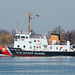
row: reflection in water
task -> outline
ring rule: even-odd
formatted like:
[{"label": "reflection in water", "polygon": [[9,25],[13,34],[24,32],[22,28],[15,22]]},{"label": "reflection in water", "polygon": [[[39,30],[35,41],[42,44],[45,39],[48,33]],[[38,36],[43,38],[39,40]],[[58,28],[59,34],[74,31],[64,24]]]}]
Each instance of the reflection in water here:
[{"label": "reflection in water", "polygon": [[54,75],[61,75],[59,74],[66,75],[71,75],[69,74],[74,75],[75,71],[75,57],[67,57],[63,56],[65,57],[61,56],[56,56],[58,57],[0,57],[0,74],[3,75],[11,75],[9,74],[14,75],[12,74],[17,75],[24,75],[22,74],[27,75],[39,75],[37,74],[42,75],[51,75],[49,74]]}]

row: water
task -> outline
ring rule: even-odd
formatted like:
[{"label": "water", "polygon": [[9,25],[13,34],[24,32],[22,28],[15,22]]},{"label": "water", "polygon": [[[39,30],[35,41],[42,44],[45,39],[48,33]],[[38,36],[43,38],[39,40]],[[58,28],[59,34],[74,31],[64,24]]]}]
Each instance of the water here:
[{"label": "water", "polygon": [[54,57],[55,56],[51,57],[0,57],[0,75],[75,75],[75,57],[58,56]]}]

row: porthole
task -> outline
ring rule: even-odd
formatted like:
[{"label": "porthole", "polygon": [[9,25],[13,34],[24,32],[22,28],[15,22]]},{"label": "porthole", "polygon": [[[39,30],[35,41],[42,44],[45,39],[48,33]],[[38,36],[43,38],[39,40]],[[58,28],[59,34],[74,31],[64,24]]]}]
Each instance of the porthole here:
[{"label": "porthole", "polygon": [[50,46],[50,49],[52,49],[52,46]]},{"label": "porthole", "polygon": [[32,49],[31,45],[30,48],[31,49]]},{"label": "porthole", "polygon": [[47,49],[47,45],[43,45],[45,49],[46,47]]},{"label": "porthole", "polygon": [[28,39],[28,37],[25,38]]},{"label": "porthole", "polygon": [[25,45],[22,47],[25,48]]},{"label": "porthole", "polygon": [[34,47],[35,49],[35,46]]},{"label": "porthole", "polygon": [[38,47],[41,48],[41,46]]},{"label": "porthole", "polygon": [[36,42],[36,40],[33,41]]},{"label": "porthole", "polygon": [[58,47],[55,48],[58,50]]},{"label": "porthole", "polygon": [[19,45],[16,46],[19,47]]},{"label": "porthole", "polygon": [[75,48],[75,46],[72,47]]}]

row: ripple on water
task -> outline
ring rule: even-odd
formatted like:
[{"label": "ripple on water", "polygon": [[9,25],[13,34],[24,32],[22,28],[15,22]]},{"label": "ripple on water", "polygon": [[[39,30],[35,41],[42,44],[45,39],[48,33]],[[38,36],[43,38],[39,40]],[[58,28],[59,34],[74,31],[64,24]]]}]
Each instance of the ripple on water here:
[{"label": "ripple on water", "polygon": [[61,57],[63,56],[59,57],[60,56],[56,57],[0,57],[0,74],[3,75],[11,75],[9,74],[14,75],[12,74],[17,75],[22,75],[20,74],[24,75],[22,74],[27,75],[39,75],[37,74],[42,75],[51,75],[49,74],[54,75],[61,75],[59,74],[65,75],[63,74],[67,75],[71,75],[69,74],[74,75],[75,73],[75,57]]}]

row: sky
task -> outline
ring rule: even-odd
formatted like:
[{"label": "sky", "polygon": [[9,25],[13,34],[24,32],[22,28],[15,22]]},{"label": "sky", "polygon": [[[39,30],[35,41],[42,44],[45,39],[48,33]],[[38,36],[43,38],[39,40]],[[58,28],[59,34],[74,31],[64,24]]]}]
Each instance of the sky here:
[{"label": "sky", "polygon": [[[74,29],[75,31],[75,0],[0,0],[0,29],[5,29],[9,31],[12,31],[13,29],[16,30],[17,26],[17,22],[19,22],[19,26],[20,30],[27,30],[28,16],[28,11],[33,12],[33,16],[31,17],[35,17],[35,19],[31,19],[31,29],[33,29],[36,33],[43,34],[49,32],[47,31],[51,31],[55,28],[59,26],[61,26],[63,30],[64,29],[66,31]],[[40,16],[41,17],[37,17],[34,15],[39,14]]]}]

